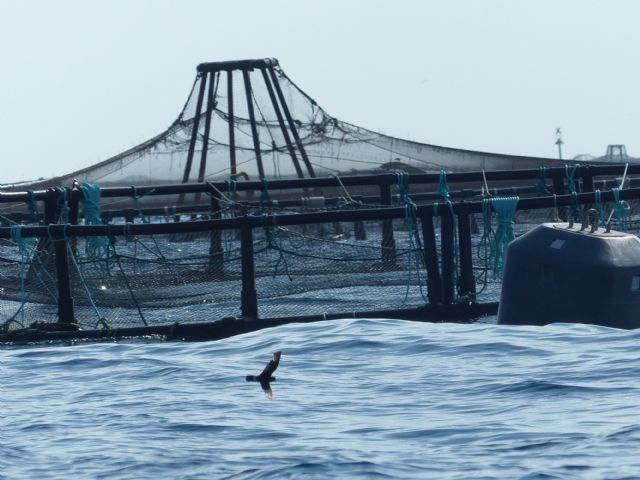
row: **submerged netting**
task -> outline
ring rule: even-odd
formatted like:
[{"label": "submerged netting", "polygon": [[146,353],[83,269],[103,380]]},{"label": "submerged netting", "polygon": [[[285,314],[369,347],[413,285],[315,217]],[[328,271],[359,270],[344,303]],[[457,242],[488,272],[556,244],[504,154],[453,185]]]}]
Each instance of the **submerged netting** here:
[{"label": "submerged netting", "polygon": [[442,169],[453,171],[520,169],[559,165],[555,160],[469,151],[424,144],[387,136],[340,120],[330,115],[288,77],[274,59],[201,64],[191,91],[183,109],[168,129],[155,137],[121,154],[85,169],[42,182],[37,185],[70,185],[72,181],[97,183],[102,186],[177,183],[184,181],[212,181],[233,178],[267,178],[304,177],[386,170],[405,170],[411,172],[436,172]]}]

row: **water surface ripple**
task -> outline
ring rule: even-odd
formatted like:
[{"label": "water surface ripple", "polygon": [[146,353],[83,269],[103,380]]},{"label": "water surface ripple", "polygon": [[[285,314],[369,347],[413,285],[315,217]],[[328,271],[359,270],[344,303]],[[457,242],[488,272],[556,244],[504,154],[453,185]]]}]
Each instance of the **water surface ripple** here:
[{"label": "water surface ripple", "polygon": [[[220,341],[200,343],[141,341],[1,348],[0,478],[148,479],[419,478],[460,479],[638,478],[640,474],[640,382],[639,331],[624,331],[594,326],[560,324],[544,327],[436,324],[371,319],[287,325]],[[246,374],[258,374],[273,352],[279,349],[284,352],[270,401],[257,384],[243,381]]]}]

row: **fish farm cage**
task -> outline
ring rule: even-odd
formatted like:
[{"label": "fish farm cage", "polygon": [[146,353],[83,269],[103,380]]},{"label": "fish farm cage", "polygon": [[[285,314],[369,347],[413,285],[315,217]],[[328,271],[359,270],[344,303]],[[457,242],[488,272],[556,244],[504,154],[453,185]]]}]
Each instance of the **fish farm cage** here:
[{"label": "fish farm cage", "polygon": [[638,230],[637,211],[640,188],[635,188],[633,174],[640,174],[640,165],[604,165],[457,173],[419,174],[395,173],[253,181],[231,181],[102,188],[89,183],[31,191],[0,192],[0,342],[14,342],[77,338],[107,338],[158,334],[168,338],[213,339],[286,323],[349,317],[381,317],[428,321],[469,321],[497,310],[505,248],[510,240],[543,222],[582,221],[584,209],[597,208],[602,226],[610,220],[616,230]]}]

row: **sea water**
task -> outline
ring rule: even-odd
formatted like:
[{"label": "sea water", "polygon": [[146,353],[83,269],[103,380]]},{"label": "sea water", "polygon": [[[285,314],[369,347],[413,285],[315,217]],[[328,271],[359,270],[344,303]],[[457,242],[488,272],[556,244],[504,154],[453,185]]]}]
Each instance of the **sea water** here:
[{"label": "sea water", "polygon": [[[348,320],[293,324],[213,342],[194,343],[148,339],[110,343],[83,343],[0,347],[0,479],[62,478],[85,479],[193,479],[374,478],[503,479],[640,478],[640,331],[624,331],[595,326],[560,324],[543,327],[524,327],[477,324],[421,323],[379,319]],[[246,383],[245,375],[259,373],[276,350],[284,352],[269,399],[258,383]]]}]

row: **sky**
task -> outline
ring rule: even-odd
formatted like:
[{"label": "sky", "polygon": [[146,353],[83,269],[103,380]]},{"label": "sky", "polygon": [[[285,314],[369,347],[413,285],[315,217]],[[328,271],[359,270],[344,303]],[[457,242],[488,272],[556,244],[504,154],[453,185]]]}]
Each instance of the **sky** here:
[{"label": "sky", "polygon": [[55,0],[0,0],[0,184],[59,175],[94,164],[144,141],[167,128],[179,114],[193,82],[197,63],[248,58],[276,57],[289,77],[334,117],[390,135],[430,144],[492,152],[557,158],[556,127],[563,129],[563,158],[585,153],[603,155],[608,144],[625,144],[629,154],[640,157],[640,96],[639,92],[640,1],[628,0],[384,0],[232,0]]}]

